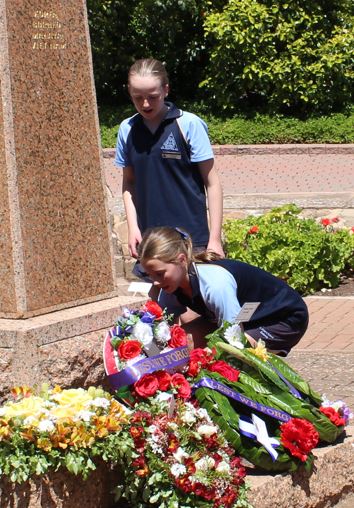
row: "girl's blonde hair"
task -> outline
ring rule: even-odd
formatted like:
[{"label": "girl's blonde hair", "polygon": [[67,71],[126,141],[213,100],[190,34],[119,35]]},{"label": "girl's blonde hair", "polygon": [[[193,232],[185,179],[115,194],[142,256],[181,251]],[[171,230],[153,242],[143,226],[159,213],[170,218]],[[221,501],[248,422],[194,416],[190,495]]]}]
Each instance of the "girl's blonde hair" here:
[{"label": "girl's blonde hair", "polygon": [[179,254],[182,253],[186,256],[188,266],[193,262],[206,262],[221,259],[219,255],[211,251],[204,250],[203,252],[193,253],[193,247],[191,237],[187,232],[180,228],[166,227],[157,227],[147,230],[144,234],[141,242],[138,247],[138,258],[140,262],[148,261],[152,259],[157,259],[166,263],[175,263]]},{"label": "girl's blonde hair", "polygon": [[151,58],[145,59],[140,59],[135,62],[130,68],[128,74],[128,86],[132,75],[147,76],[152,76],[157,78],[161,81],[161,86],[169,85],[169,80],[167,72],[163,63],[155,59]]}]

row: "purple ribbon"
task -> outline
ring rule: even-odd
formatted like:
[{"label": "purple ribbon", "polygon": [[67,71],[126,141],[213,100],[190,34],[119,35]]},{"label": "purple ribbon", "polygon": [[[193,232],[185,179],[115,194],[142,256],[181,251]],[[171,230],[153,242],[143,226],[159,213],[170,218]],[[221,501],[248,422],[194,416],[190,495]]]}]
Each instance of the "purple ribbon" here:
[{"label": "purple ribbon", "polygon": [[108,376],[109,382],[114,389],[118,389],[123,386],[132,384],[139,380],[143,375],[160,370],[171,370],[186,364],[189,360],[190,354],[188,347],[185,346],[173,349],[165,353],[147,358],[141,360],[119,372]]},{"label": "purple ribbon", "polygon": [[203,387],[209,388],[217,391],[249,407],[250,408],[255,409],[267,415],[280,421],[286,422],[293,418],[287,413],[278,409],[273,408],[252,400],[240,393],[217,381],[210,378],[202,378],[193,386],[194,390]]},{"label": "purple ribbon", "polygon": [[280,378],[288,387],[290,391],[296,398],[301,399],[302,399],[302,397],[299,391],[286,379],[280,371],[269,362],[266,363],[277,373],[277,374]]}]

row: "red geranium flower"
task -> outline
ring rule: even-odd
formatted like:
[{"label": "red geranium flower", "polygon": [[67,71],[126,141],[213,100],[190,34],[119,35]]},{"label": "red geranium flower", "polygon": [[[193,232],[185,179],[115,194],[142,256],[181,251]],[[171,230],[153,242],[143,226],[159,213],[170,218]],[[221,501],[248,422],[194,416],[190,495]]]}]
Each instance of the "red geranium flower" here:
[{"label": "red geranium flower", "polygon": [[176,348],[188,345],[187,344],[187,335],[185,331],[179,325],[175,324],[170,329],[171,338],[168,343],[169,347]]},{"label": "red geranium flower", "polygon": [[332,220],[331,222],[331,219],[327,218],[323,218],[322,220],[321,218],[321,224],[325,227],[331,224]]},{"label": "red geranium flower", "polygon": [[345,425],[345,419],[341,417],[341,415],[332,407],[320,407],[319,410],[328,417],[333,424],[339,427]]},{"label": "red geranium flower", "polygon": [[157,377],[153,374],[146,374],[139,379],[134,385],[135,390],[138,395],[145,398],[152,396],[156,393],[159,388],[159,383]]},{"label": "red geranium flower", "polygon": [[146,302],[146,303],[143,307],[143,311],[148,312],[151,314],[153,314],[157,320],[162,318],[163,314],[163,310],[162,309],[155,301],[150,300]]},{"label": "red geranium flower", "polygon": [[248,234],[257,234],[259,231],[259,227],[258,225],[254,225],[256,226],[252,226],[248,231]]},{"label": "red geranium flower", "polygon": [[219,373],[221,375],[230,381],[235,382],[237,382],[240,374],[240,371],[232,367],[232,366],[221,360],[219,360],[210,365],[208,368],[210,371]]},{"label": "red geranium flower", "polygon": [[155,377],[156,376],[158,382],[159,388],[162,391],[166,391],[170,388],[171,382],[171,376],[168,372],[161,370],[154,373]]},{"label": "red geranium flower", "polygon": [[282,424],[280,428],[281,432],[281,442],[284,447],[289,449],[290,453],[294,456],[298,458],[304,463],[307,459],[308,455],[311,451],[318,444],[319,438],[319,434],[311,423],[306,420],[298,418],[293,418],[287,422]]},{"label": "red geranium flower", "polygon": [[191,393],[191,386],[183,375],[184,374],[176,373],[172,375],[171,380],[171,385],[176,388],[177,388],[177,396],[181,398],[186,399],[190,397]]},{"label": "red geranium flower", "polygon": [[120,358],[124,360],[128,360],[134,358],[140,354],[142,349],[141,343],[136,340],[127,340],[129,341],[124,341],[119,344],[118,350],[118,354]]}]

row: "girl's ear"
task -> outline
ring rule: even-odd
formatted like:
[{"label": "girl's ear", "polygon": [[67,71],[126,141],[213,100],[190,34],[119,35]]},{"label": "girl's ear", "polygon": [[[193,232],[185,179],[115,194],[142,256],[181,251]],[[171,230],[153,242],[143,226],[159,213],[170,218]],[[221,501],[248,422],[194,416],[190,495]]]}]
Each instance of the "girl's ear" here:
[{"label": "girl's ear", "polygon": [[169,92],[169,84],[165,84],[164,87],[164,98],[166,98],[168,96]]},{"label": "girl's ear", "polygon": [[186,255],[183,253],[179,253],[177,257],[178,262],[182,265],[186,265],[188,264],[187,261]]}]

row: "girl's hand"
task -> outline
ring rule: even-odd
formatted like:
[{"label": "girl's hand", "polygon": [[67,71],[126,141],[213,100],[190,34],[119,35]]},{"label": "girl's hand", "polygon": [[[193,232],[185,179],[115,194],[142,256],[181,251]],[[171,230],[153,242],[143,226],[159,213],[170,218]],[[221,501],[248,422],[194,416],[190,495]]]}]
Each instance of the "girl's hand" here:
[{"label": "girl's hand", "polygon": [[136,230],[128,234],[128,246],[130,254],[133,258],[138,258],[137,246],[138,246],[142,239],[142,236],[139,229]]}]

